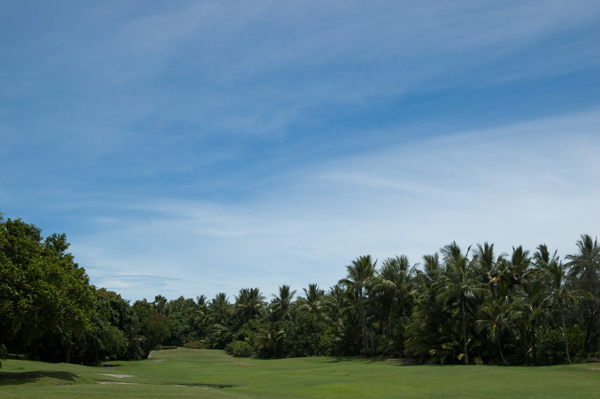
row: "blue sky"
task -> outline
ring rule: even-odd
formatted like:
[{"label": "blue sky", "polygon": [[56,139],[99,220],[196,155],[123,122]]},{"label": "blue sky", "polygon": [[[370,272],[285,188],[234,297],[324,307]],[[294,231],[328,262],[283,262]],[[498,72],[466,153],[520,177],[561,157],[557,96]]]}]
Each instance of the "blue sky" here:
[{"label": "blue sky", "polygon": [[455,240],[463,247],[486,241],[495,243],[499,253],[521,244],[532,250],[542,242],[564,255],[574,251],[579,234],[599,235],[600,215],[600,3],[594,1],[391,1],[363,2],[333,1],[323,2],[229,1],[31,2],[0,1],[0,212],[40,226],[45,234],[66,232],[77,261],[86,269],[93,284],[115,290],[128,299],[226,294],[232,297],[243,287],[258,287],[268,296],[284,283],[298,290],[316,281],[325,289],[345,276],[345,266],[359,255],[369,254],[379,259],[406,253],[413,263]]}]

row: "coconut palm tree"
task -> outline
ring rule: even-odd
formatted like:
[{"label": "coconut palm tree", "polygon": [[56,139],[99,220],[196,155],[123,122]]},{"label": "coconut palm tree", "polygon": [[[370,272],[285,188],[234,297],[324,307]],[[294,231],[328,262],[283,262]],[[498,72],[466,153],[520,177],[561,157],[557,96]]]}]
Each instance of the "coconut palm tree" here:
[{"label": "coconut palm tree", "polygon": [[444,363],[453,356],[453,351],[443,348],[450,339],[446,326],[451,319],[451,315],[447,310],[445,304],[438,298],[445,286],[440,282],[443,278],[445,271],[437,253],[433,255],[424,255],[423,260],[423,270],[417,270],[414,278],[413,289],[411,293],[414,303],[409,323],[405,331],[405,346],[407,355],[418,357],[422,360],[429,357],[429,361]]},{"label": "coconut palm tree", "polygon": [[518,320],[523,314],[519,311],[514,309],[508,301],[500,299],[489,300],[483,303],[478,312],[478,319],[475,324],[475,328],[477,332],[487,331],[488,338],[493,342],[497,344],[503,365],[507,365],[502,349],[502,333],[512,327],[514,321]]},{"label": "coconut palm tree", "polygon": [[406,324],[409,322],[409,309],[410,311],[409,298],[411,289],[412,279],[415,273],[415,267],[411,266],[407,256],[403,255],[387,259],[382,262],[382,267],[378,274],[379,279],[376,281],[374,289],[384,291],[384,297],[390,296],[389,302],[388,321],[388,330],[393,324],[393,319],[395,311],[394,304],[398,302]]},{"label": "coconut palm tree", "polygon": [[294,296],[297,290],[291,291],[290,285],[283,285],[279,287],[279,295],[272,294],[273,298],[270,305],[271,310],[275,318],[279,320],[284,320],[289,318],[289,310]]},{"label": "coconut palm tree", "polygon": [[195,308],[189,317],[193,324],[198,330],[202,330],[209,316],[209,311],[208,306],[207,299],[204,295],[196,296]]},{"label": "coconut palm tree", "polygon": [[264,301],[265,298],[257,287],[248,289],[244,288],[239,291],[239,296],[235,296],[236,301],[235,304],[235,314],[242,316],[244,324],[249,320],[257,317],[263,311],[266,304]]},{"label": "coconut palm tree", "polygon": [[326,311],[324,315],[327,320],[332,323],[335,324],[341,319],[343,312],[346,307],[346,291],[343,286],[338,283],[330,288],[324,298],[325,308]]},{"label": "coconut palm tree", "polygon": [[254,340],[258,345],[269,350],[274,354],[273,358],[277,358],[283,344],[286,334],[284,330],[280,326],[279,322],[271,322],[266,326],[262,328],[259,332],[254,335]]},{"label": "coconut palm tree", "polygon": [[593,337],[591,335],[595,322],[600,316],[600,247],[596,239],[591,239],[593,238],[585,233],[577,242],[577,246],[579,250],[579,254],[569,255],[565,256],[568,261],[567,266],[571,267],[570,275],[576,279],[576,285],[589,294],[588,299],[584,300],[587,310],[588,316],[584,346],[585,351],[590,351],[590,345],[600,334],[600,330],[595,333]]},{"label": "coconut palm tree", "polygon": [[477,248],[474,255],[473,264],[474,270],[481,282],[488,285],[490,288],[499,281],[500,278],[501,268],[506,255],[502,254],[496,257],[494,251],[494,244],[490,244],[486,242],[482,245],[477,243]]},{"label": "coconut palm tree", "polygon": [[208,306],[209,316],[210,319],[213,324],[217,323],[222,325],[226,324],[229,319],[231,315],[231,305],[228,298],[225,293],[218,293],[213,300],[211,300]]},{"label": "coconut palm tree", "polygon": [[[375,272],[375,266],[377,261],[373,262],[370,255],[361,256],[354,260],[351,265],[346,266],[347,272],[347,277],[339,281],[339,283],[354,291],[356,296],[362,331],[363,343],[363,348],[368,348],[369,344],[369,339],[364,305],[365,295],[366,293],[368,297],[367,288],[374,282]],[[374,352],[374,343],[371,339],[372,349]]]},{"label": "coconut palm tree", "polygon": [[305,298],[301,298],[302,306],[301,304],[301,309],[306,310],[318,316],[321,315],[321,312],[324,305],[323,299],[325,293],[323,289],[319,289],[318,284],[309,284],[308,289],[302,288],[305,294]]},{"label": "coconut palm tree", "polygon": [[550,290],[547,294],[546,299],[559,310],[561,317],[564,338],[567,363],[571,364],[567,331],[565,317],[565,307],[570,305],[576,307],[580,299],[586,295],[584,291],[573,289],[567,278],[568,267],[560,261],[556,254],[549,259],[547,247],[541,244],[538,248],[541,257],[536,257],[541,274],[545,278],[546,283]]},{"label": "coconut palm tree", "polygon": [[486,295],[490,292],[478,279],[472,267],[472,262],[468,258],[469,248],[463,256],[459,246],[454,242],[446,246],[441,250],[446,267],[446,271],[438,281],[441,285],[441,292],[437,297],[445,302],[457,302],[460,308],[463,343],[463,354],[466,364],[469,364],[468,352],[467,345],[468,341],[467,330],[467,302],[480,295]]},{"label": "coconut palm tree", "polygon": [[510,287],[517,285],[522,285],[527,283],[529,276],[532,271],[531,267],[531,259],[529,256],[529,251],[524,250],[522,246],[515,248],[513,246],[513,252],[510,261],[505,263],[505,275],[508,280]]},{"label": "coconut palm tree", "polygon": [[532,362],[533,366],[537,366],[536,335],[536,329],[540,320],[541,320],[550,305],[543,282],[536,278],[531,278],[529,283],[523,286],[517,287],[513,296],[515,301],[514,305],[521,313],[528,324],[527,328],[529,329],[532,354]]}]

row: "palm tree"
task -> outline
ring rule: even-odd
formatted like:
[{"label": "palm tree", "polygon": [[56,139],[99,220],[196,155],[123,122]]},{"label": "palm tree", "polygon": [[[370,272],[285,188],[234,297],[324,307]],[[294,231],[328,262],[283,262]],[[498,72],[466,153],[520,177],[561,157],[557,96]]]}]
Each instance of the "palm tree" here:
[{"label": "palm tree", "polygon": [[286,335],[285,331],[280,327],[279,323],[275,322],[271,322],[266,326],[262,328],[259,332],[254,335],[254,341],[260,346],[269,350],[273,352],[275,358],[277,358],[279,351],[281,348]]},{"label": "palm tree", "polygon": [[320,289],[317,284],[309,284],[308,289],[303,288],[306,298],[301,298],[302,302],[301,309],[306,310],[318,316],[320,315],[323,306],[323,302],[324,290]]},{"label": "palm tree", "polygon": [[247,289],[245,288],[240,290],[239,295],[234,297],[236,298],[235,309],[236,314],[242,316],[244,324],[249,320],[254,318],[261,313],[266,304],[264,301],[265,297],[260,292],[258,288],[253,288]]},{"label": "palm tree", "polygon": [[518,287],[515,291],[514,300],[515,298],[515,307],[518,309],[529,324],[529,329],[532,353],[532,362],[533,366],[537,366],[536,337],[536,329],[538,322],[542,317],[549,306],[548,298],[546,294],[544,284],[538,279],[532,279],[527,285]]},{"label": "palm tree", "polygon": [[510,287],[517,285],[522,285],[527,283],[529,275],[531,271],[530,267],[531,263],[531,259],[529,256],[529,251],[524,250],[522,246],[515,248],[513,246],[513,251],[510,262],[506,262],[505,274],[508,278]]},{"label": "palm tree", "polygon": [[470,247],[463,256],[458,245],[454,242],[444,247],[441,251],[444,256],[444,262],[446,265],[446,272],[438,282],[442,284],[442,292],[437,297],[445,302],[458,301],[460,308],[462,322],[463,352],[466,364],[469,364],[467,345],[468,341],[467,330],[467,301],[474,298],[477,295],[485,295],[489,292],[481,283],[472,269],[471,261],[467,258]]},{"label": "palm tree", "polygon": [[407,325],[409,321],[408,311],[409,307],[408,300],[411,289],[411,279],[414,275],[415,271],[415,267],[411,266],[407,256],[403,255],[387,259],[382,262],[382,267],[378,274],[379,280],[376,281],[375,288],[391,294],[388,317],[388,329],[391,329],[393,324],[394,306],[397,298]]},{"label": "palm tree", "polygon": [[231,314],[231,305],[225,293],[218,293],[213,300],[211,300],[208,306],[209,314],[212,323],[217,323],[222,325],[226,324]]},{"label": "palm tree", "polygon": [[224,332],[228,338],[231,338],[231,334],[228,328],[232,314],[232,307],[226,294],[224,293],[218,293],[208,304],[207,336],[208,340],[214,340],[223,335]]},{"label": "palm tree", "polygon": [[490,244],[486,242],[482,245],[477,243],[477,249],[475,250],[474,261],[474,270],[482,283],[487,284],[490,288],[499,281],[500,278],[501,268],[506,255],[502,254],[496,258],[494,251],[494,244]]},{"label": "palm tree", "polygon": [[191,320],[198,330],[201,330],[208,318],[209,314],[207,299],[204,295],[196,296],[196,303],[195,301],[196,306],[194,310],[189,317],[190,321]]},{"label": "palm tree", "polygon": [[[375,274],[375,269],[376,261],[373,263],[370,255],[358,257],[351,265],[346,266],[347,272],[347,278],[339,280],[339,283],[354,291],[356,296],[362,331],[363,343],[363,348],[368,348],[368,333],[364,305],[364,297],[367,289],[373,282]],[[374,353],[374,343],[371,339],[372,349]]]},{"label": "palm tree", "polygon": [[325,307],[326,311],[325,316],[326,320],[334,324],[338,322],[342,316],[343,311],[345,307],[346,291],[343,286],[338,283],[329,289],[327,293],[324,298]]},{"label": "palm tree", "polygon": [[581,236],[581,240],[576,241],[580,253],[573,255],[567,255],[566,259],[570,261],[566,265],[571,267],[570,275],[577,279],[577,285],[588,293],[589,297],[585,302],[589,313],[584,344],[584,350],[589,352],[591,343],[600,335],[600,330],[592,338],[591,335],[595,320],[600,316],[600,247],[596,239],[586,234]]},{"label": "palm tree", "polygon": [[448,340],[445,327],[451,315],[446,311],[444,304],[438,298],[444,287],[441,281],[445,272],[437,253],[423,256],[423,270],[417,270],[415,276],[411,295],[414,299],[414,304],[410,318],[410,322],[405,331],[405,346],[407,355],[420,357],[422,360],[429,357],[432,362],[438,361],[444,363],[453,353],[443,348]]},{"label": "palm tree", "polygon": [[291,291],[290,285],[283,285],[279,287],[279,296],[272,294],[273,298],[270,305],[272,311],[274,316],[280,320],[283,320],[289,317],[289,311],[292,300],[297,290]]},{"label": "palm tree", "polygon": [[548,252],[546,245],[540,245],[538,248],[540,254],[539,258],[536,256],[541,273],[546,279],[550,291],[547,295],[547,299],[552,305],[557,307],[560,312],[565,345],[566,356],[568,364],[571,364],[565,318],[565,306],[570,305],[576,307],[581,297],[586,294],[580,290],[573,290],[567,280],[567,266],[560,261],[556,255],[549,259]]},{"label": "palm tree", "polygon": [[479,334],[486,329],[488,337],[491,341],[496,343],[504,366],[507,364],[503,354],[501,340],[502,332],[510,329],[513,322],[521,317],[521,312],[514,309],[508,301],[496,299],[484,302],[480,308],[478,313],[479,317],[475,324],[476,330]]}]

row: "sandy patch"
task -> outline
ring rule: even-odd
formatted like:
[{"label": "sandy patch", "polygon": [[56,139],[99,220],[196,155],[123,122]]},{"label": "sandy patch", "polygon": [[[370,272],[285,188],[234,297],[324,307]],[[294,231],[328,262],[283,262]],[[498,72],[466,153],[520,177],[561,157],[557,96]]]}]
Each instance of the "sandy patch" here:
[{"label": "sandy patch", "polygon": [[155,362],[163,362],[167,360],[168,359],[159,359],[157,360],[153,361]]},{"label": "sandy patch", "polygon": [[128,375],[114,374],[110,374],[96,373],[98,374],[115,378],[129,378],[134,376],[132,375]]},{"label": "sandy patch", "polygon": [[119,382],[115,381],[97,381],[98,384],[114,384],[131,385],[135,385],[136,383]]}]

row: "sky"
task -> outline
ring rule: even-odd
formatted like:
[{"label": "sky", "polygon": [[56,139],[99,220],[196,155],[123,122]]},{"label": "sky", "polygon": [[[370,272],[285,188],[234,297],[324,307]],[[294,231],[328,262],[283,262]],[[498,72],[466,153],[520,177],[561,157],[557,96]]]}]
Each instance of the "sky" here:
[{"label": "sky", "polygon": [[242,1],[0,1],[0,210],[6,218],[20,218],[43,229],[43,235],[65,232],[75,259],[86,270],[92,284],[115,291],[127,299],[193,297],[224,292],[233,300],[241,288],[258,287],[269,300],[283,283],[300,292],[312,282],[326,289],[346,276],[346,267],[359,256],[369,254],[379,261],[405,253],[414,265],[454,240],[465,250],[471,245],[493,242],[498,255],[520,245],[532,251],[543,242],[563,256],[575,252],[580,234],[600,235],[600,1],[492,1]]}]

